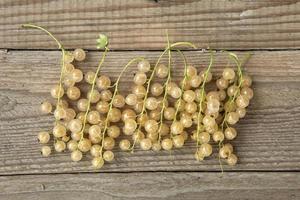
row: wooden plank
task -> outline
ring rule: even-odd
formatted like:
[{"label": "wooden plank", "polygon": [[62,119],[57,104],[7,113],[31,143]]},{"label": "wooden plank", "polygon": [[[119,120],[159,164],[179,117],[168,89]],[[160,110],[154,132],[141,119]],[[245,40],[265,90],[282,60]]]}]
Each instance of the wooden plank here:
[{"label": "wooden plank", "polygon": [[160,49],[166,46],[165,29],[169,29],[170,39],[176,41],[190,41],[195,43],[201,48],[208,47],[222,49],[271,49],[275,48],[282,49],[292,49],[300,47],[300,2],[296,0],[270,0],[258,1],[238,0],[234,1],[228,0],[208,0],[204,1],[186,0],[175,0],[171,1],[161,0],[157,3],[153,0],[102,0],[96,1],[92,0],[40,1],[32,0],[22,1],[1,0],[0,5],[0,48],[27,49],[53,49],[58,47],[47,35],[35,30],[21,30],[21,23],[35,23],[46,27],[51,31],[64,43],[66,48],[75,48],[80,47],[88,49],[95,49],[95,39],[100,32],[107,34],[111,38],[110,49]]},{"label": "wooden plank", "polygon": [[260,200],[269,199],[280,200],[284,199],[295,200],[300,198],[300,173],[226,173],[221,177],[221,173],[152,173],[108,173],[86,174],[73,174],[16,176],[0,177],[0,198],[7,200],[18,200],[37,199],[42,200],[59,199],[70,199],[74,200],[103,198],[104,199],[187,199],[208,199],[215,200],[220,199],[245,200]]},{"label": "wooden plank", "polygon": [[[94,171],[90,166],[90,158],[84,158],[82,162],[76,163],[70,162],[69,153],[56,154],[48,158],[42,158],[39,153],[39,145],[36,140],[36,135],[38,131],[51,129],[53,121],[52,116],[42,116],[39,111],[39,103],[50,97],[48,92],[50,87],[58,81],[60,52],[55,51],[0,51],[0,140],[0,174],[57,173]],[[256,51],[246,67],[246,71],[253,76],[255,96],[245,119],[241,120],[238,126],[239,137],[233,142],[240,160],[239,164],[232,168],[224,166],[225,170],[299,170],[300,162],[300,87],[300,51]],[[137,149],[134,154],[120,152],[116,149],[116,161],[105,166],[101,171],[212,171],[221,170],[215,153],[212,158],[200,163],[194,160],[193,153],[195,149],[193,142],[189,142],[183,149],[167,152],[154,153],[141,151]],[[136,56],[146,56],[153,64],[160,52],[128,51],[130,52],[110,52],[103,68],[103,73],[108,74],[115,80],[122,67],[132,58]],[[201,69],[208,64],[209,54],[196,51],[187,51],[188,61]],[[89,52],[86,62],[79,65],[83,71],[94,70],[101,53]],[[228,64],[225,53],[217,53],[213,72],[220,74],[221,69]],[[122,78],[121,91],[126,94],[131,84],[132,74],[137,69],[132,69]],[[182,75],[182,61],[174,54],[174,80],[179,80]],[[245,52],[236,52],[241,56]]]}]

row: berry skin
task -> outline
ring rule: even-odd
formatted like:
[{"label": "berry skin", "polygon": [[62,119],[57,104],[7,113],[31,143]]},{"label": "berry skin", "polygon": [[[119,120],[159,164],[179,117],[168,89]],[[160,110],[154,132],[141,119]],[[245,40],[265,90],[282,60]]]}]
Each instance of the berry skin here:
[{"label": "berry skin", "polygon": [[70,100],[75,100],[79,99],[81,93],[79,88],[74,86],[70,87],[67,89],[67,95]]},{"label": "berry skin", "polygon": [[168,75],[169,71],[168,67],[162,64],[159,64],[156,69],[156,76],[159,78],[166,78]]},{"label": "berry skin", "polygon": [[61,152],[65,150],[66,148],[66,143],[62,141],[57,141],[54,145],[54,147],[56,151],[57,152]]},{"label": "berry skin", "polygon": [[229,155],[227,159],[227,161],[228,165],[233,166],[237,164],[238,159],[236,155],[232,153],[232,154]]},{"label": "berry skin", "polygon": [[155,132],[157,131],[159,127],[157,122],[155,120],[149,119],[151,120],[146,121],[144,127],[146,132],[151,133]]},{"label": "berry skin", "polygon": [[88,84],[92,84],[96,75],[95,72],[91,71],[89,71],[84,75],[84,79]]},{"label": "berry skin", "polygon": [[158,105],[158,103],[157,99],[153,97],[150,97],[146,99],[145,106],[148,110],[153,110],[157,109]]},{"label": "berry skin", "polygon": [[77,83],[83,80],[83,75],[82,71],[78,69],[74,69],[71,74],[73,80]]},{"label": "berry skin", "polygon": [[224,133],[223,135],[222,131],[216,131],[218,132],[214,132],[213,135],[213,140],[216,142],[222,142],[224,139]]},{"label": "berry skin", "polygon": [[114,148],[115,144],[115,140],[113,138],[109,137],[105,137],[103,143],[103,148],[106,150],[112,150]]},{"label": "berry skin", "polygon": [[79,99],[77,102],[77,106],[78,110],[83,112],[86,111],[87,111],[88,103],[88,99]]},{"label": "berry skin", "polygon": [[82,126],[82,121],[78,119],[73,119],[68,123],[68,127],[71,132],[74,133],[81,131],[83,124]]},{"label": "berry skin", "polygon": [[38,137],[39,143],[44,144],[48,143],[50,139],[50,134],[47,132],[43,132],[45,131],[41,132],[38,134]]},{"label": "berry skin", "polygon": [[128,151],[129,150],[131,145],[129,140],[125,139],[124,139],[120,141],[119,146],[122,151]]},{"label": "berry skin", "polygon": [[77,150],[78,145],[77,141],[73,140],[70,140],[67,144],[67,146],[68,150],[72,152],[76,150]]},{"label": "berry skin", "polygon": [[102,157],[94,157],[92,161],[92,165],[95,169],[99,169],[103,167],[104,163],[104,161]]},{"label": "berry skin", "polygon": [[211,155],[212,153],[212,146],[210,144],[206,143],[205,144],[201,144],[200,148],[199,146],[199,151],[205,156],[203,157],[207,157]]},{"label": "berry skin", "polygon": [[183,147],[184,143],[185,139],[184,141],[184,136],[182,135],[175,135],[177,136],[173,137],[173,144],[175,148],[179,148]]},{"label": "berry skin", "polygon": [[133,94],[128,94],[130,95],[127,95],[125,99],[125,102],[127,105],[134,106],[136,103],[137,105],[138,99],[137,95]]},{"label": "berry skin", "polygon": [[113,106],[117,108],[122,108],[125,104],[125,100],[123,96],[121,95],[115,95],[113,102]]},{"label": "berry skin", "polygon": [[152,141],[148,138],[144,138],[146,139],[142,139],[140,142],[140,146],[142,150],[150,150],[152,146]]},{"label": "berry skin", "polygon": [[231,140],[235,139],[237,135],[237,131],[233,128],[231,127],[229,127],[225,129],[224,133],[225,137],[227,140]]},{"label": "berry skin", "polygon": [[83,138],[83,139],[79,141],[78,145],[78,149],[82,152],[88,152],[90,150],[91,146],[91,141],[87,139]]},{"label": "berry skin", "polygon": [[52,87],[50,92],[52,97],[55,98],[61,97],[60,98],[64,95],[64,89],[58,85],[57,85],[53,87]]},{"label": "berry skin", "polygon": [[53,136],[57,138],[62,137],[66,135],[66,129],[62,124],[58,124],[54,126],[53,131]]},{"label": "berry skin", "polygon": [[51,148],[48,146],[44,146],[41,148],[41,152],[42,156],[47,157],[51,154]]},{"label": "berry skin", "polygon": [[82,152],[78,150],[76,150],[72,152],[71,155],[71,160],[75,162],[77,162],[81,160],[83,155],[82,156]]},{"label": "berry skin", "polygon": [[171,133],[175,135],[177,135],[183,132],[183,128],[184,128],[181,122],[180,121],[176,121],[174,122],[173,122],[170,128]]},{"label": "berry skin", "polygon": [[[199,139],[198,137],[200,143],[203,144],[208,143],[210,140],[210,134],[206,132],[203,132],[199,133],[199,137],[198,135]],[[195,139],[197,139],[196,137]]]},{"label": "berry skin", "polygon": [[98,112],[102,114],[106,114],[109,110],[109,103],[106,101],[99,101],[96,105],[96,109]]},{"label": "berry skin", "polygon": [[143,72],[140,72],[136,73],[133,79],[133,82],[137,85],[144,85],[146,83],[147,79],[147,75]]},{"label": "berry skin", "polygon": [[239,119],[239,117],[238,113],[234,112],[230,112],[226,117],[226,122],[227,120],[228,124],[233,125],[237,123]]},{"label": "berry skin", "polygon": [[110,162],[114,160],[114,153],[111,151],[105,151],[103,154],[103,159],[108,162]]},{"label": "berry skin", "polygon": [[196,75],[194,76],[192,76],[189,81],[189,82],[192,88],[193,87],[194,88],[198,88],[200,85],[202,81],[202,78],[200,76]]},{"label": "berry skin", "polygon": [[154,96],[160,96],[163,92],[164,88],[163,87],[160,83],[153,83],[150,88],[151,94]]},{"label": "berry skin", "polygon": [[99,77],[96,81],[96,83],[97,87],[101,90],[107,90],[111,85],[111,81],[109,77],[105,75],[103,75]]},{"label": "berry skin", "polygon": [[51,113],[52,109],[52,107],[51,103],[47,102],[49,101],[45,101],[41,104],[40,108],[41,112],[45,114],[47,114]]},{"label": "berry skin", "polygon": [[163,139],[161,143],[161,147],[165,150],[171,150],[173,146],[173,141],[171,139],[167,138],[165,139]]},{"label": "berry skin", "polygon": [[184,92],[183,95],[183,100],[187,102],[187,103],[191,103],[195,100],[196,96],[195,92],[192,90],[188,90]]},{"label": "berry skin", "polygon": [[225,68],[223,71],[223,74],[222,75],[225,80],[233,80],[235,77],[235,73],[233,69],[229,68]]},{"label": "berry skin", "polygon": [[84,50],[82,49],[75,49],[73,53],[74,57],[74,59],[78,61],[82,61],[86,58],[86,54]]},{"label": "berry skin", "polygon": [[118,126],[114,125],[113,125],[109,127],[108,128],[107,133],[109,137],[116,138],[118,138],[121,132],[120,128]]},{"label": "berry skin", "polygon": [[139,62],[137,67],[140,72],[144,72],[145,73],[149,71],[150,71],[150,65],[149,61],[145,59],[146,60],[143,60]]}]

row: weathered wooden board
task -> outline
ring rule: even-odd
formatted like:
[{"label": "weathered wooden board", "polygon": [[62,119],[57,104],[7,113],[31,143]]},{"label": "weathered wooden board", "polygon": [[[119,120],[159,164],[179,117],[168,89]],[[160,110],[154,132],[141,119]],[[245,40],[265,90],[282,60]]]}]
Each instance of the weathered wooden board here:
[{"label": "weathered wooden board", "polygon": [[7,200],[50,200],[55,199],[59,200],[66,199],[78,200],[85,199],[148,199],[208,199],[214,200],[221,199],[244,200],[262,200],[269,199],[280,200],[284,199],[295,200],[300,198],[300,173],[226,173],[221,177],[221,173],[170,173],[152,172],[150,173],[121,173],[77,174],[43,175],[13,176],[8,176],[0,177],[0,198]]},{"label": "weathered wooden board", "polygon": [[17,0],[1,0],[0,5],[0,48],[27,49],[52,49],[57,48],[51,39],[43,33],[35,30],[21,30],[21,23],[35,23],[46,27],[51,31],[64,43],[67,48],[73,48],[80,47],[88,49],[95,49],[95,39],[100,32],[107,34],[111,39],[110,48],[115,49],[162,49],[165,45],[165,29],[169,29],[170,39],[175,40],[186,40],[196,43],[201,49],[209,46],[213,48],[240,49],[263,49],[270,48],[291,49],[300,47],[300,2],[296,0],[266,0],[260,1],[238,0],[201,0],[161,0],[157,3],[153,0],[87,0],[43,1],[29,0],[25,1]]},{"label": "weathered wooden board", "polygon": [[[50,98],[48,91],[50,87],[58,81],[60,52],[56,51],[0,51],[0,163],[0,174],[62,173],[67,172],[77,172],[94,171],[90,166],[90,158],[84,158],[82,162],[76,163],[70,162],[69,153],[57,154],[53,155],[49,158],[41,158],[39,151],[40,146],[36,140],[36,135],[38,131],[51,129],[53,120],[51,116],[42,116],[39,111],[39,102]],[[233,168],[225,166],[225,170],[300,170],[300,79],[300,53],[296,51],[263,51],[255,52],[245,69],[254,79],[254,86],[255,96],[245,119],[241,120],[238,126],[239,135],[234,144],[237,153],[240,159],[240,164]],[[134,154],[120,152],[116,149],[116,159],[113,163],[105,165],[102,171],[155,171],[159,170],[168,171],[219,171],[220,167],[216,155],[204,162],[198,162],[194,160],[193,153],[195,149],[194,143],[190,142],[183,149],[167,152],[156,153],[137,150]],[[131,51],[127,52],[110,52],[103,68],[103,73],[109,74],[114,80],[127,61],[136,56],[147,56],[153,63],[161,52],[141,52]],[[208,63],[209,54],[195,51],[187,51],[188,61],[201,69]],[[95,68],[101,53],[89,51],[87,61],[79,65],[84,71]],[[214,71],[219,74],[221,69],[228,64],[225,53],[218,53],[216,57],[216,63]],[[122,78],[121,92],[125,94],[130,85],[132,75],[131,71]],[[176,55],[174,70],[174,80],[179,80],[182,70],[182,62]]]}]

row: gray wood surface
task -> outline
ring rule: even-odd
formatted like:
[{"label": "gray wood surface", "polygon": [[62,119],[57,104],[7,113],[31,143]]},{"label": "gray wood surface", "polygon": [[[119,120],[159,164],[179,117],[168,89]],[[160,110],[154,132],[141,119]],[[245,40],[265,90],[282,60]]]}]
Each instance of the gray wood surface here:
[{"label": "gray wood surface", "polygon": [[173,199],[177,200],[184,199],[207,199],[214,200],[223,199],[238,200],[242,199],[253,200],[264,200],[268,199],[279,200],[285,199],[292,200],[296,200],[300,198],[300,174],[288,173],[226,173],[221,177],[221,173],[180,173],[153,172],[149,173],[113,173],[91,174],[74,174],[44,175],[12,176],[0,177],[0,199],[11,200],[47,200],[54,199],[61,200],[70,199],[74,200],[91,199],[130,199],[134,200],[139,199]]},{"label": "gray wood surface", "polygon": [[[239,137],[233,142],[241,163],[232,168],[225,166],[225,170],[246,171],[256,171],[300,170],[300,90],[300,53],[296,51],[261,51],[253,52],[253,56],[244,68],[254,79],[254,87],[255,95],[245,119],[241,120],[238,126]],[[39,145],[36,139],[37,132],[50,129],[54,119],[50,116],[42,116],[39,111],[39,103],[45,99],[50,99],[49,88],[58,81],[60,52],[56,51],[1,51],[0,56],[0,91],[0,125],[1,129],[0,140],[0,174],[28,174],[53,173],[92,172],[93,170],[90,166],[90,158],[85,158],[82,162],[76,163],[70,162],[69,153],[55,154],[48,158],[41,158],[39,151]],[[193,142],[189,142],[183,149],[167,152],[156,153],[137,150],[134,154],[120,152],[118,148],[115,149],[116,155],[116,161],[106,165],[101,171],[127,172],[136,171],[220,171],[220,168],[216,154],[210,159],[200,163],[194,160],[193,153],[195,149]],[[136,56],[145,56],[153,63],[160,52],[134,51],[126,52],[110,52],[103,68],[103,73],[109,74],[114,80],[127,61]],[[208,64],[209,54],[196,51],[187,51],[188,61],[193,64],[199,69],[203,69]],[[99,52],[89,52],[87,61],[79,65],[84,71],[95,68],[100,56]],[[218,52],[216,56],[216,63],[214,71],[217,77],[223,67],[227,65],[226,54]],[[182,61],[178,57],[174,59],[174,80],[179,80],[182,73]],[[121,90],[124,95],[130,87],[132,74],[130,70],[121,81]],[[246,52],[236,52],[241,56]],[[131,70],[137,70],[134,65]]]},{"label": "gray wood surface", "polygon": [[[300,0],[264,0],[260,1],[238,0],[158,0],[158,4],[153,0],[50,0],[0,0],[0,199],[6,200],[101,199],[245,199],[265,200],[300,199],[300,42]],[[243,56],[248,51],[254,54],[244,69],[254,78],[254,89],[255,95],[245,119],[241,120],[238,125],[238,137],[233,143],[239,158],[239,164],[233,167],[223,166],[225,171],[221,179],[220,167],[215,150],[212,157],[202,162],[195,161],[193,155],[195,148],[193,142],[189,141],[183,148],[170,152],[145,152],[138,149],[132,154],[121,152],[118,148],[114,149],[116,160],[96,171],[90,167],[90,156],[85,156],[82,162],[77,163],[71,162],[68,152],[52,155],[48,158],[41,157],[36,136],[38,131],[52,128],[53,116],[42,116],[39,111],[39,103],[45,99],[50,99],[49,88],[58,81],[60,54],[54,42],[45,34],[37,30],[25,30],[20,27],[24,23],[35,23],[46,27],[68,48],[83,48],[89,50],[87,61],[77,65],[84,71],[95,69],[101,53],[95,50],[95,40],[100,32],[107,34],[110,39],[110,48],[115,51],[109,53],[102,72],[109,75],[115,80],[122,68],[132,57],[145,56],[153,63],[166,44],[165,30],[168,29],[171,41],[189,41],[195,43],[199,48],[230,49]],[[209,55],[200,51],[185,51],[189,62],[202,70],[208,63]],[[218,76],[223,67],[228,65],[225,54],[218,52],[213,72]],[[123,94],[127,93],[131,83],[133,68],[122,79],[121,90]],[[179,80],[183,70],[183,62],[176,57],[173,73],[175,80]],[[88,89],[81,85],[82,91]]]},{"label": "gray wood surface", "polygon": [[95,50],[95,40],[100,31],[110,36],[112,49],[162,49],[165,45],[165,29],[169,29],[171,39],[192,41],[202,48],[209,46],[213,48],[240,49],[279,49],[298,49],[300,45],[300,2],[296,0],[266,0],[260,1],[238,0],[171,0],[159,0],[157,4],[152,0],[107,0],[103,1],[87,0],[42,1],[32,0],[23,1],[17,0],[0,0],[0,48],[27,49],[53,49],[57,47],[47,36],[38,31],[21,29],[20,24],[25,23],[35,23],[45,26],[57,36],[64,43],[67,48],[74,48],[81,47]]}]

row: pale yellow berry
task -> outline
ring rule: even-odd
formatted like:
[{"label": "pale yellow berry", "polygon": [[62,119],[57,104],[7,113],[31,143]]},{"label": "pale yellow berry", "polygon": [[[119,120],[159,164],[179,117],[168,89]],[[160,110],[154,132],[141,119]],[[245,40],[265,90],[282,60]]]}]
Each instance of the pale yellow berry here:
[{"label": "pale yellow berry", "polygon": [[114,160],[114,153],[111,151],[105,151],[103,154],[103,159],[108,162],[110,162]]},{"label": "pale yellow berry", "polygon": [[56,141],[54,145],[54,147],[56,151],[57,152],[61,152],[65,150],[66,148],[66,143],[62,141]]},{"label": "pale yellow berry", "polygon": [[42,156],[47,157],[51,154],[51,148],[48,146],[44,146],[41,148],[41,152]]},{"label": "pale yellow berry", "polygon": [[79,61],[83,61],[85,59],[86,55],[85,51],[82,49],[75,49],[73,53],[74,57],[75,60]]},{"label": "pale yellow berry", "polygon": [[77,150],[76,150],[72,152],[71,155],[71,160],[75,162],[77,162],[81,160],[83,156],[81,151]]},{"label": "pale yellow berry", "polygon": [[162,148],[165,150],[171,150],[173,146],[173,141],[171,139],[167,138],[165,139],[163,139],[161,143]]},{"label": "pale yellow berry", "polygon": [[83,139],[79,141],[78,145],[78,149],[83,152],[88,152],[90,150],[91,146],[91,141],[85,138],[83,138]]},{"label": "pale yellow berry", "polygon": [[41,104],[40,108],[41,112],[45,114],[47,114],[51,113],[52,109],[52,106],[50,102],[46,101],[45,101]]},{"label": "pale yellow berry", "polygon": [[104,163],[104,161],[102,157],[94,157],[92,160],[92,165],[95,169],[99,169],[103,167]]},{"label": "pale yellow berry", "polygon": [[39,132],[38,135],[38,139],[41,144],[45,144],[49,142],[50,138],[50,134],[48,132],[42,131],[43,132]]},{"label": "pale yellow berry", "polygon": [[143,139],[140,141],[140,146],[142,150],[150,150],[152,146],[152,142],[151,139],[147,138]]},{"label": "pale yellow berry", "polygon": [[120,149],[124,151],[128,151],[129,150],[131,145],[129,140],[125,139],[124,139],[120,141],[119,145]]}]

